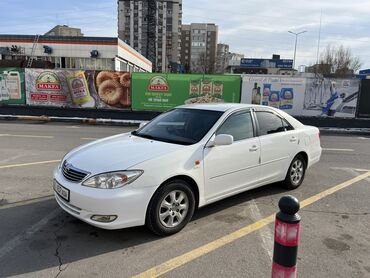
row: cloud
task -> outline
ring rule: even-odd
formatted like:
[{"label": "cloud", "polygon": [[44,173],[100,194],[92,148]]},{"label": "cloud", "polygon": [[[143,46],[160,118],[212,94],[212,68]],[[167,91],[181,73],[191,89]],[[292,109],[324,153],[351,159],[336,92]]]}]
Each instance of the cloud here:
[{"label": "cloud", "polygon": [[287,32],[288,30],[297,31],[307,30],[308,32],[298,37],[297,58],[297,65],[304,64],[308,65],[316,62],[321,10],[322,12],[322,24],[320,50],[324,49],[327,44],[342,44],[351,48],[353,53],[361,58],[365,67],[370,67],[370,48],[366,47],[369,43],[368,38],[368,32],[370,25],[370,1],[364,0],[359,0],[354,3],[347,0],[302,0],[298,1],[286,0],[275,1],[263,0],[250,0],[246,1],[232,0],[225,1],[199,0],[185,0],[183,4],[183,19],[189,22],[213,22],[219,25],[219,40],[230,45],[232,51],[244,53],[248,57],[271,57],[275,52],[285,58],[293,58],[295,37]]}]

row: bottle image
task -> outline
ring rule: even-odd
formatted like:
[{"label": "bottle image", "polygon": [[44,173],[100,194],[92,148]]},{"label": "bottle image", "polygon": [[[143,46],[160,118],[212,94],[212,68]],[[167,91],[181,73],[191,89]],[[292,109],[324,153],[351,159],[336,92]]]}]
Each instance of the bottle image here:
[{"label": "bottle image", "polygon": [[19,72],[15,71],[9,71],[6,78],[6,85],[9,91],[10,97],[10,99],[14,99],[18,100],[22,98],[21,91],[21,81]]},{"label": "bottle image", "polygon": [[83,105],[91,101],[91,98],[87,83],[86,78],[83,71],[78,71],[74,72],[68,72],[66,76],[68,84],[70,91],[71,97],[73,104],[78,105]]},{"label": "bottle image", "polygon": [[252,104],[256,104],[254,103],[255,97],[255,96],[257,93],[257,83],[254,83],[254,86],[252,90],[251,103]]},{"label": "bottle image", "polygon": [[4,101],[9,100],[9,96],[10,96],[8,88],[6,86],[6,82],[4,76],[5,75],[0,75],[0,93],[1,101]]},{"label": "bottle image", "polygon": [[269,98],[271,90],[271,84],[263,84],[262,101],[262,105],[268,106]]}]

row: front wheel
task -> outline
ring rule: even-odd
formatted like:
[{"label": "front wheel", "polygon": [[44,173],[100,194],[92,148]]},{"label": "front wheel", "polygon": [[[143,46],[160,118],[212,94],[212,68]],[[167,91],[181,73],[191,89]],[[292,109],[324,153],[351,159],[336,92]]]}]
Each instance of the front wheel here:
[{"label": "front wheel", "polygon": [[287,189],[295,189],[299,187],[302,183],[304,179],[305,175],[306,167],[306,163],[304,159],[301,155],[297,155],[293,160],[291,163],[286,176],[285,180],[283,181],[282,186]]},{"label": "front wheel", "polygon": [[154,195],[148,207],[146,219],[146,226],[157,235],[164,236],[170,235],[178,232],[186,226],[186,225],[191,219],[193,215],[195,207],[195,199],[194,194],[189,185],[185,181],[179,180],[172,180],[161,187]]}]

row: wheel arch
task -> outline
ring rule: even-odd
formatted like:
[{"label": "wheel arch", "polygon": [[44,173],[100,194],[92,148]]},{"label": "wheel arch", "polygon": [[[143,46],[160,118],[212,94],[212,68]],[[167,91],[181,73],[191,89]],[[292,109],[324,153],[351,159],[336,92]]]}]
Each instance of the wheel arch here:
[{"label": "wheel arch", "polygon": [[195,200],[195,209],[197,209],[199,205],[199,200],[200,196],[198,184],[196,182],[192,177],[185,175],[178,175],[171,177],[162,182],[155,191],[154,191],[150,200],[147,207],[147,213],[148,211],[149,205],[152,201],[156,193],[161,188],[167,183],[174,180],[181,180],[185,182],[189,185],[192,190],[194,194]]},{"label": "wheel arch", "polygon": [[308,159],[308,154],[304,151],[302,151],[298,153],[294,156],[296,157],[300,155],[301,156],[302,156],[305,161],[306,167],[307,170],[308,164],[309,160],[308,162],[309,157]]}]

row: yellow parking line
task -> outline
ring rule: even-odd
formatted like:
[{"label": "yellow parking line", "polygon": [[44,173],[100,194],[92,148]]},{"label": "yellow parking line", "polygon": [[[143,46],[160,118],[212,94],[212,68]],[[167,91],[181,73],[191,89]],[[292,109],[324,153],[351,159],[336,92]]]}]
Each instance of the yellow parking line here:
[{"label": "yellow parking line", "polygon": [[28,135],[12,134],[0,134],[0,137],[12,137],[29,138],[37,138],[52,139],[55,137],[53,136],[49,136],[33,135]]},{"label": "yellow parking line", "polygon": [[8,165],[4,165],[0,166],[0,169],[14,168],[17,167],[32,166],[35,165],[48,164],[60,162],[60,160],[51,160],[49,161],[43,161],[27,163],[17,164]]},{"label": "yellow parking line", "polygon": [[[160,276],[196,259],[221,247],[227,244],[245,236],[268,225],[274,221],[275,213],[269,216],[218,239],[188,252],[184,254],[169,260],[163,263],[137,275],[133,276],[133,278],[156,277]],[[301,208],[305,207],[320,200],[321,199],[330,195],[355,183],[370,177],[370,171],[365,173],[317,194],[300,202]]]}]

